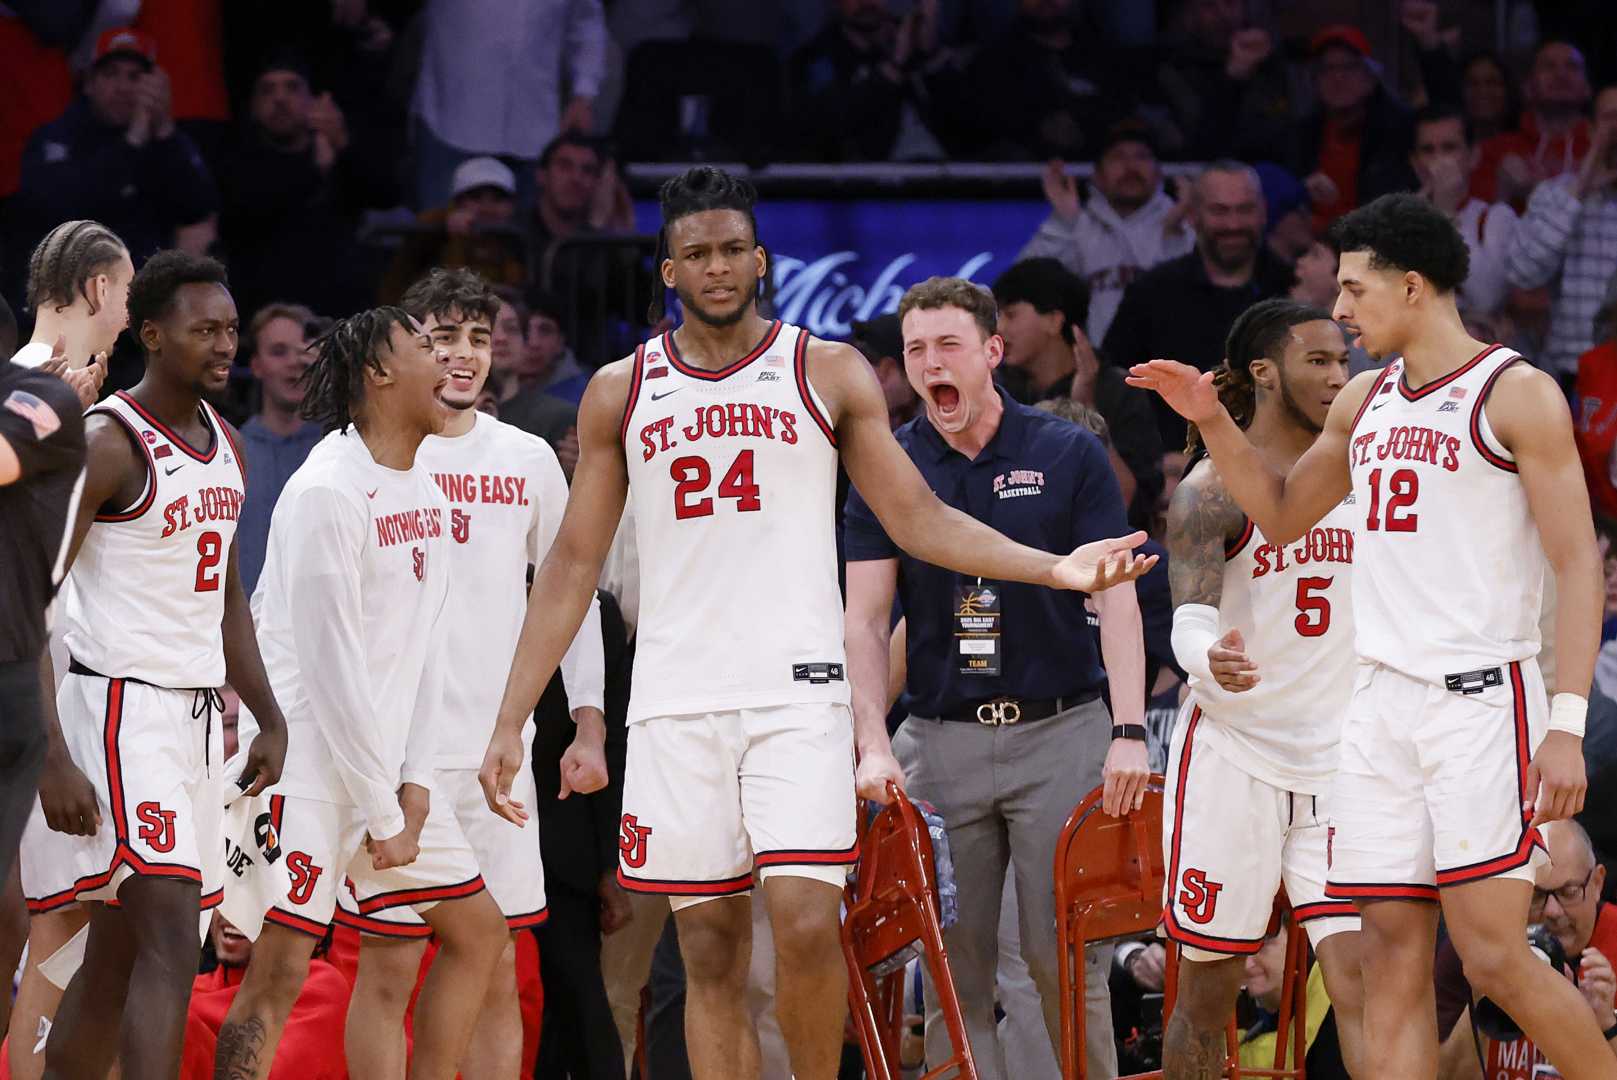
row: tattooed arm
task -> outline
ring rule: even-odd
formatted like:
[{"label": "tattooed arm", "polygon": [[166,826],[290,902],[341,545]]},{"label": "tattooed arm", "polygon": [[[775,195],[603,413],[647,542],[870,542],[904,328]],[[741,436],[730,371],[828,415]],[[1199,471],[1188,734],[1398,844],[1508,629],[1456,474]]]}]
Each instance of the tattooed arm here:
[{"label": "tattooed arm", "polygon": [[1240,630],[1232,627],[1220,637],[1216,609],[1221,601],[1227,547],[1239,538],[1247,524],[1245,516],[1228,493],[1210,459],[1202,461],[1177,487],[1170,503],[1167,524],[1170,583],[1175,609],[1173,640],[1176,656],[1184,669],[1204,679],[1211,678],[1230,693],[1248,690],[1258,682],[1257,670],[1246,655]]}]

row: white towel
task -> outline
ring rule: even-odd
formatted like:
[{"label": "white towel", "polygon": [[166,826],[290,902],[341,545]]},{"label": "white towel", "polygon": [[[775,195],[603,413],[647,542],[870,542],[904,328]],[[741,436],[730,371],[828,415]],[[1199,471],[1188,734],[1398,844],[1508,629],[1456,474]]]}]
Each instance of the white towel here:
[{"label": "white towel", "polygon": [[221,915],[251,940],[256,940],[262,926],[265,912],[289,892],[290,882],[281,854],[278,835],[272,824],[269,797],[264,795],[249,797],[243,794],[239,784],[248,754],[242,750],[226,762],[222,781],[225,809],[223,834],[225,875]]}]

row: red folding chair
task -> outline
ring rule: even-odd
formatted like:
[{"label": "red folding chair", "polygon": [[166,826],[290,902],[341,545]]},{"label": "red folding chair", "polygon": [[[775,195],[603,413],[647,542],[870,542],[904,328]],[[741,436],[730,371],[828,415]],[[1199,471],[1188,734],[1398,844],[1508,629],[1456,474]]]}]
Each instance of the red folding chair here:
[{"label": "red folding chair", "polygon": [[889,785],[890,803],[875,817],[862,840],[856,880],[846,889],[842,939],[850,980],[850,1008],[860,1039],[867,1071],[872,1080],[902,1080],[899,1045],[904,1016],[904,967],[879,978],[870,970],[919,941],[952,1045],[952,1057],[925,1074],[922,1080],[953,1074],[959,1080],[976,1080],[977,1074],[949,967],[939,919],[931,838],[918,811],[894,785]]},{"label": "red folding chair", "polygon": [[[1141,808],[1117,819],[1101,810],[1102,788],[1096,787],[1071,813],[1057,845],[1055,872],[1061,1025],[1061,1063],[1063,1080],[1087,1080],[1084,948],[1087,944],[1148,933],[1156,928],[1162,916],[1166,874],[1163,852],[1164,790],[1162,776],[1152,776]],[[1301,1059],[1291,1068],[1284,1067],[1290,1046],[1306,1047],[1306,989],[1309,967],[1307,943],[1282,895],[1277,901],[1277,919],[1284,919],[1289,930],[1274,1063],[1271,1069],[1243,1069],[1238,1062],[1239,1037],[1233,1017],[1226,1033],[1228,1061],[1224,1073],[1231,1080],[1306,1080]],[[1173,1009],[1179,966],[1178,948],[1169,942],[1164,985],[1164,1028]],[[1162,1080],[1161,1070],[1118,1078],[1122,1080]]]}]

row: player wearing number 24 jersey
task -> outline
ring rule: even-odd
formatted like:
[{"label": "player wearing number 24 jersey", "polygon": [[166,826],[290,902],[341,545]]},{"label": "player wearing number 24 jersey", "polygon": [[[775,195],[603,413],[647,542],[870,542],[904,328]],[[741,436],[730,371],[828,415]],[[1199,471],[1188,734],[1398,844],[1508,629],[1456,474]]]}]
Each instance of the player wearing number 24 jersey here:
[{"label": "player wearing number 24 jersey", "polygon": [[[837,911],[845,865],[854,859],[854,759],[836,571],[833,491],[838,455],[897,542],[931,562],[987,577],[1093,590],[1133,578],[1150,565],[1127,551],[1143,534],[1089,545],[1064,558],[1023,547],[939,503],[891,435],[881,394],[857,353],[760,315],[756,306],[769,266],[757,233],[751,186],[714,168],[697,167],[664,185],[661,286],[678,294],[685,322],[595,375],[579,413],[580,458],[563,526],[540,569],[481,778],[491,807],[515,821],[527,813],[508,796],[523,759],[519,732],[583,618],[627,497],[633,497],[642,589],[620,851],[620,880],[628,887],[671,895],[687,960],[693,1074],[701,1080],[758,1076],[756,1036],[732,1003],[743,993],[750,922],[745,899],[756,864],[765,880],[779,953],[778,1000],[795,1004],[786,1029],[794,1074],[818,1077],[836,1072],[845,1006]],[[889,750],[884,761],[863,763],[872,777],[902,779]]]},{"label": "player wearing number 24 jersey", "polygon": [[[1342,752],[1331,791],[1328,896],[1358,904],[1365,927],[1367,1073],[1378,1076],[1431,1075],[1436,1055],[1436,1028],[1410,1018],[1431,1016],[1437,902],[1476,992],[1502,1006],[1568,1078],[1617,1077],[1617,1065],[1576,990],[1532,954],[1523,936],[1540,848],[1536,825],[1578,812],[1586,790],[1581,743],[1600,625],[1600,562],[1565,398],[1554,381],[1508,350],[1476,341],[1465,331],[1454,302],[1469,267],[1466,244],[1443,214],[1415,195],[1381,197],[1333,225],[1341,289],[1334,314],[1385,367],[1355,378],[1335,399],[1320,438],[1283,474],[1256,451],[1219,403],[1206,376],[1167,360],[1133,367],[1130,384],[1155,390],[1201,431],[1228,492],[1271,540],[1291,544],[1350,493],[1358,514],[1353,572],[1356,650],[1361,662],[1342,735]],[[1558,694],[1549,704],[1536,662],[1545,557],[1557,578],[1556,638]]]}]

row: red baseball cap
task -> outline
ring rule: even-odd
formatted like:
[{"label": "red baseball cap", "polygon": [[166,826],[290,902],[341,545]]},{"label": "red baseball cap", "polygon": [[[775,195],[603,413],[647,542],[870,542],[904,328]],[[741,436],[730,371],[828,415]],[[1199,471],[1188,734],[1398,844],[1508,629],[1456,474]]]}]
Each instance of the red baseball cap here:
[{"label": "red baseball cap", "polygon": [[1367,59],[1373,55],[1370,44],[1364,33],[1355,26],[1344,24],[1335,24],[1326,27],[1317,32],[1310,41],[1310,54],[1317,56],[1330,46],[1340,46],[1348,49]]},{"label": "red baseball cap", "polygon": [[107,58],[115,56],[127,56],[139,60],[149,67],[155,64],[157,56],[157,43],[153,37],[139,30],[125,27],[110,29],[102,33],[97,41],[93,57],[93,63],[98,63]]}]

